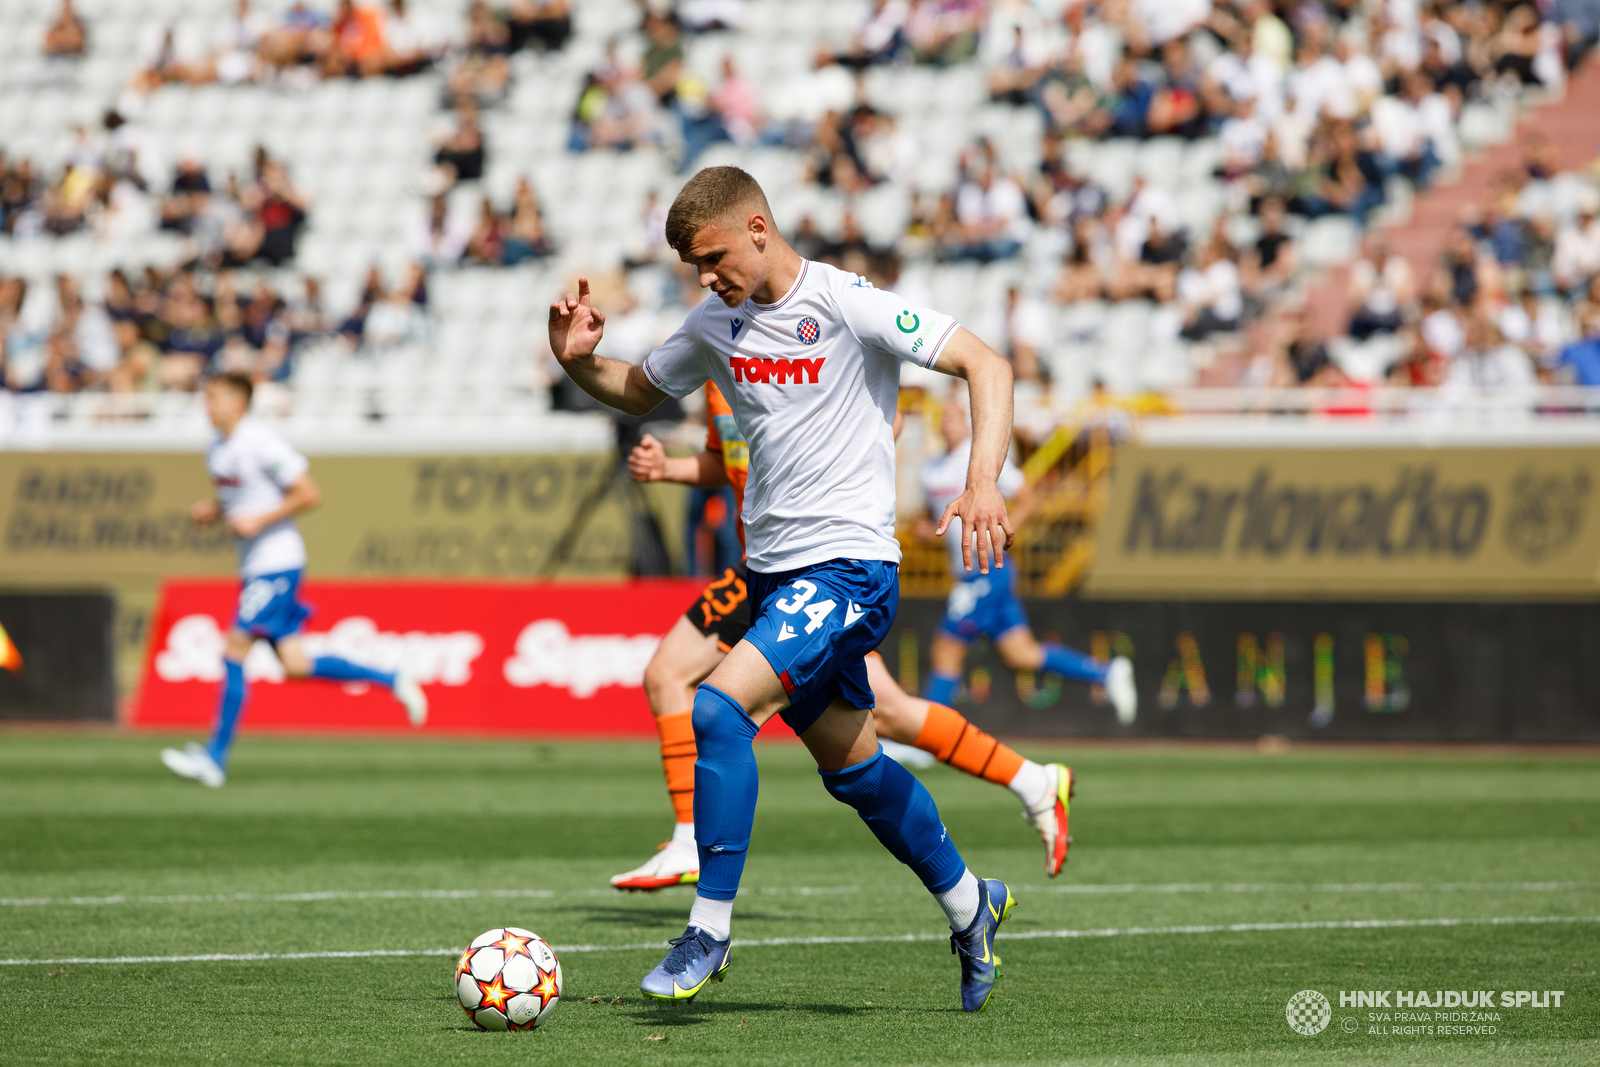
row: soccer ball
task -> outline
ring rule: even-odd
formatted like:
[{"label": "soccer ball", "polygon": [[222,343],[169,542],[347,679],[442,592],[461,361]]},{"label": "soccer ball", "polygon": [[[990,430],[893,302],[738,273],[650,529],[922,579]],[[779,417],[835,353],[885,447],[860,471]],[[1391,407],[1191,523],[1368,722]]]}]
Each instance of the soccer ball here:
[{"label": "soccer ball", "polygon": [[462,1008],[478,1027],[487,1030],[533,1030],[548,1018],[558,1004],[562,982],[561,967],[553,951],[541,938],[523,928],[493,928],[473,940],[458,962],[455,978],[456,991]]}]

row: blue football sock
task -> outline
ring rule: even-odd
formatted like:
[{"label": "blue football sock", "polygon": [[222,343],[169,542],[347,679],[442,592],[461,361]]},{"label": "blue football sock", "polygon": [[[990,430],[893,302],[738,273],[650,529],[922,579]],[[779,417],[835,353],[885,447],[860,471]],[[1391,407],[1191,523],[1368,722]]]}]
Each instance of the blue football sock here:
[{"label": "blue football sock", "polygon": [[1053,642],[1042,643],[1045,656],[1042,670],[1057,673],[1065,679],[1085,681],[1102,684],[1106,681],[1109,664],[1078,651]]},{"label": "blue football sock", "polygon": [[960,676],[952,676],[935,672],[930,674],[923,693],[924,698],[947,707],[953,705],[956,694],[960,684]]},{"label": "blue football sock", "polygon": [[392,689],[395,682],[395,673],[368,668],[336,656],[321,656],[311,661],[311,677],[348,682],[363,681],[378,684]]},{"label": "blue football sock", "polygon": [[224,659],[224,679],[217,716],[212,737],[207,747],[207,751],[218,766],[225,768],[228,755],[247,694],[247,688],[242,663],[229,659]]},{"label": "blue football sock", "polygon": [[697,689],[692,716],[696,744],[694,818],[700,865],[697,895],[717,900],[731,900],[736,896],[747,853],[758,795],[758,771],[751,744],[759,728],[737,702],[716,688],[702,683]]},{"label": "blue football sock", "polygon": [[897,859],[911,867],[931,893],[942,893],[959,882],[967,867],[949,839],[933,799],[919,780],[880,750],[870,760],[834,772],[819,771],[830,795],[854,808],[878,839]]}]

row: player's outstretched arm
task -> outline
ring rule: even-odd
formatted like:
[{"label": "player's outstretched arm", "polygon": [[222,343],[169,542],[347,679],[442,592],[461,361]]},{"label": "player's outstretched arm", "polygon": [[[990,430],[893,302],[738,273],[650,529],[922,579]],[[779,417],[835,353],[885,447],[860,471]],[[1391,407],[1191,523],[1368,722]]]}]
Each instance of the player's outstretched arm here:
[{"label": "player's outstretched arm", "polygon": [[1014,530],[997,483],[1010,446],[1013,410],[1013,377],[1009,363],[963,327],[958,329],[942,348],[933,369],[968,381],[973,431],[971,452],[965,492],[947,506],[936,527],[936,534],[942,535],[955,517],[962,520],[962,554],[964,567],[988,574],[991,556],[996,567],[1003,567],[1003,552],[1014,543]]},{"label": "player's outstretched arm", "polygon": [[670,457],[666,455],[662,443],[647,433],[631,451],[627,461],[631,480],[643,482],[668,481],[708,489],[720,488],[729,484],[721,452],[707,449],[692,457]]},{"label": "player's outstretched arm", "polygon": [[551,350],[566,373],[584,391],[602,403],[632,415],[645,415],[666,399],[666,394],[653,385],[640,367],[595,355],[595,350],[603,334],[604,314],[592,306],[588,280],[579,278],[579,292],[568,294],[550,306],[548,329]]}]

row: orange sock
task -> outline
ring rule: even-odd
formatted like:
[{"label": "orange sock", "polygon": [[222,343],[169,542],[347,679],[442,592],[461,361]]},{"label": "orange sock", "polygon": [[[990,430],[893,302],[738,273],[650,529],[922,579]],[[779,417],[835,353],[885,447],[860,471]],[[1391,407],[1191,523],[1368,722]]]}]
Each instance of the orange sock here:
[{"label": "orange sock", "polygon": [[667,786],[678,823],[693,823],[694,771],[696,750],[691,711],[676,714],[658,717],[656,721],[660,735],[660,748]]},{"label": "orange sock", "polygon": [[976,727],[956,711],[936,703],[930,703],[926,720],[915,742],[916,747],[932,754],[939,760],[967,773],[1002,786],[1009,784],[1023,764],[1023,757],[990,735]]}]

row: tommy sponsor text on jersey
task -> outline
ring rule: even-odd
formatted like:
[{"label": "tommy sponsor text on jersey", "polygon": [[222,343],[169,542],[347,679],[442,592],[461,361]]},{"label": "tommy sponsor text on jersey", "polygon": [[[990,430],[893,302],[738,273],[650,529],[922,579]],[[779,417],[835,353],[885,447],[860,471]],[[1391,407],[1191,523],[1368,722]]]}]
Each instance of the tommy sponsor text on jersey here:
[{"label": "tommy sponsor text on jersey", "polygon": [[894,449],[892,423],[897,397],[900,359],[930,368],[958,324],[950,317],[927,308],[912,308],[858,276],[821,263],[803,262],[799,276],[783,299],[769,306],[747,301],[732,309],[710,295],[691,312],[678,331],[645,359],[644,370],[655,385],[673,397],[683,397],[710,380],[722,391],[749,443],[749,473],[743,514],[750,567],[768,574],[838,558],[900,562],[900,548],[894,537]]}]

